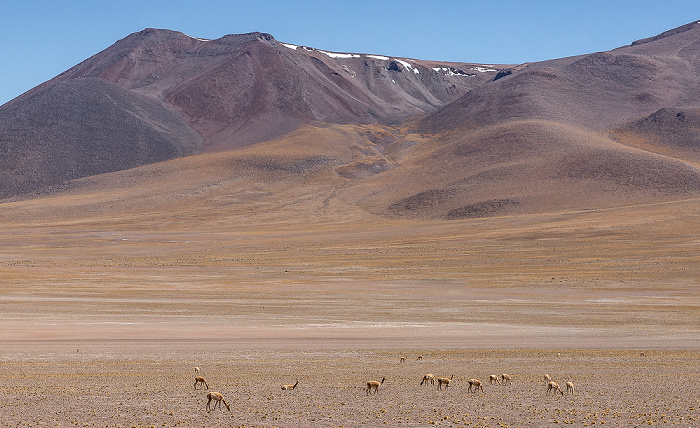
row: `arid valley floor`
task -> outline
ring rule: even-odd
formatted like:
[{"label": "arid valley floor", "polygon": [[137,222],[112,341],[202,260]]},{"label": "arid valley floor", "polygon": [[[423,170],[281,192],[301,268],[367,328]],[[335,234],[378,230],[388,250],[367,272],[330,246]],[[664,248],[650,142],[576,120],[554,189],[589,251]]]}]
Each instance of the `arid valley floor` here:
[{"label": "arid valley floor", "polygon": [[[91,209],[92,201],[66,195],[5,203],[0,214],[0,306],[0,425],[5,426],[428,426],[554,426],[567,423],[583,426],[698,425],[700,389],[700,250],[700,204],[695,200],[619,208],[455,221],[391,221],[337,208],[331,220],[295,222],[286,217],[293,208],[269,211],[253,223],[243,212],[235,216],[194,216],[199,207],[179,207],[146,212],[110,208],[109,215]],[[222,392],[232,411],[206,411],[206,390],[193,389],[195,365],[201,367],[211,390]],[[542,377],[546,372],[562,385],[574,381],[576,393],[547,397]],[[448,390],[418,384],[425,373],[454,378]],[[489,385],[488,375],[505,373],[514,377],[512,386]],[[365,381],[387,379],[376,395],[366,396]],[[484,392],[468,393],[468,378],[481,379]],[[279,386],[298,381],[298,389],[284,392]],[[320,202],[310,198],[303,209]]]}]

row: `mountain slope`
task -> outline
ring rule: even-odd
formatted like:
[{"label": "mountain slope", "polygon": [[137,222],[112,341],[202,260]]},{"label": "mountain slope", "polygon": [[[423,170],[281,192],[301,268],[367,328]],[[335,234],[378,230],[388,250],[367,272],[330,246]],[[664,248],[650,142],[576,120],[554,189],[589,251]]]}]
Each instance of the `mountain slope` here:
[{"label": "mountain slope", "polygon": [[[535,119],[552,120],[598,131],[604,131],[623,122],[647,115],[665,106],[678,104],[695,103],[694,96],[700,87],[695,60],[690,54],[685,58],[665,52],[658,52],[652,55],[638,53],[639,49],[635,47],[627,47],[608,52],[600,52],[589,55],[528,65],[517,72],[476,89],[438,111],[428,115],[420,124],[423,131],[441,131],[462,126],[476,126],[489,125],[509,120]],[[700,25],[695,34],[700,38]]]},{"label": "mountain slope", "polygon": [[0,116],[0,184],[0,197],[22,194],[77,178],[130,168],[195,153],[202,148],[202,139],[176,114],[161,104],[141,95],[126,90],[114,84],[95,78],[84,78],[60,82],[3,107]]},{"label": "mountain slope", "polygon": [[398,213],[445,216],[493,215],[520,211],[591,208],[698,196],[700,191],[696,129],[700,82],[700,24],[692,23],[676,31],[611,51],[526,65],[509,75],[474,89],[457,100],[417,121],[416,130],[424,134],[434,134],[444,146],[430,155],[435,161],[425,167],[427,171],[436,168],[453,172],[428,189],[428,179],[421,181],[422,190],[407,195],[388,206]]},{"label": "mountain slope", "polygon": [[682,159],[700,166],[700,109],[686,108],[663,108],[648,116],[622,125],[613,129],[611,133],[614,139],[624,144],[675,158]]}]

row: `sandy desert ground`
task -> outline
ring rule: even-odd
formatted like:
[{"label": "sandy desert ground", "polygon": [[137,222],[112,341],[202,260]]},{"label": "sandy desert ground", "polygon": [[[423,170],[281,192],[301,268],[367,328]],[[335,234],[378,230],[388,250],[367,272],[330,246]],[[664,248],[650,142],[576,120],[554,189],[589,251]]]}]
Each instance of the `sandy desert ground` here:
[{"label": "sandy desert ground", "polygon": [[[292,222],[273,209],[255,223],[243,213],[233,217],[196,215],[195,207],[143,212],[68,214],[58,200],[44,199],[5,204],[0,214],[0,425],[5,426],[428,426],[554,426],[559,424],[625,426],[660,425],[697,426],[700,372],[700,240],[700,210],[695,200],[636,207],[445,222],[392,221],[344,211],[331,221]],[[212,390],[223,392],[232,410],[206,412],[205,391],[193,389],[194,367],[200,366]],[[485,392],[467,393],[467,379],[505,373],[513,375],[512,386],[485,385]],[[574,381],[577,393],[558,397],[546,396],[542,376],[546,372],[559,382]],[[418,385],[424,373],[455,377],[448,391]],[[365,381],[386,378],[377,395],[365,395]],[[301,381],[295,391],[281,391],[280,385]]]}]

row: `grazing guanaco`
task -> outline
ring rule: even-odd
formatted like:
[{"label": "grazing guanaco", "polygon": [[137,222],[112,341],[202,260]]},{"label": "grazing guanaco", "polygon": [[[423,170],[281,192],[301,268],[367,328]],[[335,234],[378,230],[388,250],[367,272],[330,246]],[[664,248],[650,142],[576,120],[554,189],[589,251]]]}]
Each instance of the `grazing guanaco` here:
[{"label": "grazing guanaco", "polygon": [[433,386],[435,382],[435,376],[432,374],[425,374],[420,384],[420,385],[427,384],[429,381]]},{"label": "grazing guanaco", "polygon": [[380,385],[382,385],[385,380],[384,376],[381,381],[382,382],[372,381],[367,381],[366,394],[366,396],[370,394],[372,389],[374,389],[376,395],[378,393],[378,389]]},{"label": "grazing guanaco", "polygon": [[497,375],[490,375],[489,378],[489,383],[492,384],[500,384],[499,379]]},{"label": "grazing guanaco", "polygon": [[447,389],[448,388],[450,383],[454,376],[453,374],[450,378],[448,378],[442,377],[437,379],[438,385],[437,389],[440,390],[442,389],[442,385],[445,385],[445,389]]},{"label": "grazing guanaco", "polygon": [[420,354],[417,358],[417,362],[419,360],[423,360],[423,356],[421,355]]},{"label": "grazing guanaco", "polygon": [[402,363],[406,361],[406,357],[405,356],[401,356],[403,357],[400,357],[400,363]]},{"label": "grazing guanaco", "polygon": [[556,381],[549,381],[547,388],[546,395],[549,395],[550,391],[551,391],[555,396],[558,391],[562,397],[564,393]]},{"label": "grazing guanaco", "polygon": [[[484,392],[482,384],[480,380],[476,379],[469,379],[468,381],[469,385],[468,392],[473,392],[477,392],[480,388],[482,392]],[[473,386],[474,387],[473,391],[472,390]]]},{"label": "grazing guanaco", "polygon": [[194,370],[196,374],[200,372],[200,367],[194,367]]},{"label": "grazing guanaco", "polygon": [[501,377],[501,384],[503,385],[507,385],[512,384],[511,377],[509,374],[502,374]]},{"label": "grazing guanaco", "polygon": [[569,381],[565,383],[566,387],[566,392],[569,393],[574,394],[574,386],[573,382]]},{"label": "grazing guanaco", "polygon": [[196,376],[195,379],[194,387],[195,391],[197,389],[197,385],[201,383],[202,384],[208,389],[209,388],[205,378],[200,376]]},{"label": "grazing guanaco", "polygon": [[298,384],[299,383],[298,379],[294,385],[282,385],[281,389],[284,390],[294,390]]},{"label": "grazing guanaco", "polygon": [[544,374],[543,379],[545,383],[546,384],[547,384],[552,380],[550,375],[548,374]]},{"label": "grazing guanaco", "polygon": [[229,411],[231,410],[229,405],[228,405],[224,399],[222,394],[217,392],[211,392],[207,393],[207,400],[206,408],[209,412],[211,402],[214,401],[214,404],[213,409],[216,409],[218,403],[220,410],[224,410],[221,408],[221,404],[223,401],[223,403]]}]

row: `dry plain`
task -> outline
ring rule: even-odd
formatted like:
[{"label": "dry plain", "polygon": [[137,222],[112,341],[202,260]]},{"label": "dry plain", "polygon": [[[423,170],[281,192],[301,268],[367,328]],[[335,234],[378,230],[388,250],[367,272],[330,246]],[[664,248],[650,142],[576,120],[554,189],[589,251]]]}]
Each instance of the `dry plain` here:
[{"label": "dry plain", "polygon": [[[406,221],[373,217],[328,198],[298,193],[285,208],[231,215],[215,214],[216,204],[194,206],[176,198],[160,203],[156,192],[143,196],[155,210],[133,210],[133,197],[108,196],[109,202],[73,195],[6,202],[0,214],[3,232],[0,238],[0,413],[3,426],[355,426],[552,426],[560,424],[627,426],[664,424],[697,425],[700,371],[700,300],[697,290],[700,273],[700,204],[695,200],[607,209],[454,221]],[[212,389],[224,393],[232,411],[205,411],[205,391],[193,389],[194,366],[200,366]],[[466,380],[505,372],[513,375],[513,386],[486,385],[484,393],[468,394]],[[557,398],[546,396],[541,377],[548,372],[559,382],[574,381],[577,393]],[[418,385],[423,373],[455,377],[448,391]],[[311,212],[322,207],[333,214],[294,222],[294,210]],[[388,378],[375,397],[364,394],[366,380]],[[281,391],[279,385],[301,381],[295,391]]]}]

